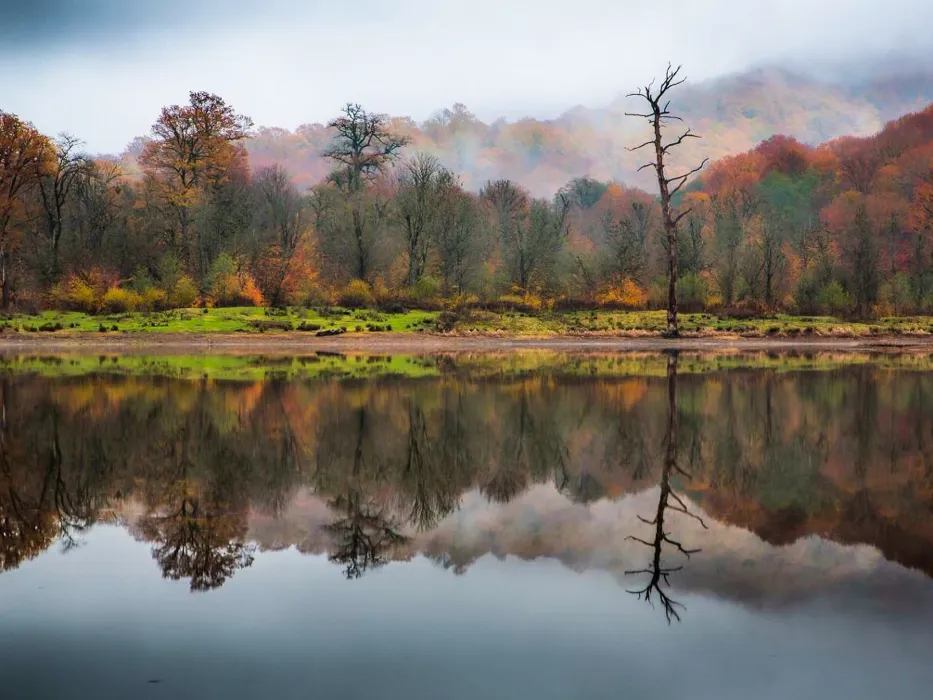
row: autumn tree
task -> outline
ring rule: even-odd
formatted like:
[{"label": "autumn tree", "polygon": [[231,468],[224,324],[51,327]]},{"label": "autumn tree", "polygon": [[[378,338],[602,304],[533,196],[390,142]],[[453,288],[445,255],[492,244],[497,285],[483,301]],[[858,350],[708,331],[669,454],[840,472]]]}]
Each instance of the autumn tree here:
[{"label": "autumn tree", "polygon": [[913,243],[910,259],[910,267],[913,278],[915,299],[917,307],[924,303],[933,286],[930,282],[930,273],[933,266],[931,259],[931,246],[933,246],[933,171],[930,170],[928,179],[917,186],[912,200],[909,206],[907,222],[913,233]]},{"label": "autumn tree", "polygon": [[190,93],[188,104],[165,107],[152,127],[152,138],[139,159],[143,167],[156,181],[163,200],[174,214],[176,221],[169,231],[168,246],[177,253],[191,254],[191,239],[192,213],[196,204],[225,182],[231,172],[245,163],[245,152],[240,144],[248,135],[252,126],[252,120],[238,113],[219,96],[203,91]]},{"label": "autumn tree", "polygon": [[627,96],[642,98],[648,105],[649,111],[642,113],[627,113],[627,115],[647,119],[653,131],[653,138],[631,149],[654,148],[654,159],[638,169],[653,169],[657,177],[668,260],[668,286],[667,335],[671,337],[679,336],[676,287],[679,275],[678,264],[678,241],[677,226],[680,220],[690,212],[688,208],[674,215],[672,199],[682,188],[691,176],[701,170],[709,159],[704,159],[700,165],[680,175],[668,177],[665,160],[672,149],[684,143],[687,138],[700,138],[688,128],[682,134],[668,142],[664,143],[664,129],[670,120],[682,120],[669,111],[670,102],[667,98],[668,92],[684,82],[686,78],[678,78],[681,68],[672,69],[669,63],[663,81],[655,88],[654,81]]},{"label": "autumn tree", "polygon": [[256,253],[264,258],[269,272],[264,278],[263,292],[270,305],[277,306],[283,302],[283,286],[309,227],[309,214],[306,201],[298,192],[285,168],[278,164],[259,170],[254,177],[254,187],[257,199],[257,224],[261,233],[271,236],[262,250]]},{"label": "autumn tree", "polygon": [[22,238],[22,225],[26,217],[24,197],[37,184],[39,171],[37,167],[49,147],[48,139],[38,132],[30,123],[22,121],[15,115],[0,111],[0,291],[3,308],[9,308],[14,257]]}]

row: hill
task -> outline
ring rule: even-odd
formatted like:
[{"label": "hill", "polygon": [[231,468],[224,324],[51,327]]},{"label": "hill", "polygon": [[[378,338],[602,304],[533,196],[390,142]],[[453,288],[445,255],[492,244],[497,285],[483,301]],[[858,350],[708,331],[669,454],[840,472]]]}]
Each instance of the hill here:
[{"label": "hill", "polygon": [[[683,86],[672,107],[703,137],[679,154],[683,162],[694,163],[706,156],[714,159],[745,151],[777,133],[813,145],[845,136],[868,136],[880,130],[887,121],[933,102],[933,72],[914,72],[847,83],[819,79],[771,67]],[[477,189],[486,181],[502,178],[515,180],[537,195],[549,196],[572,178],[583,176],[649,187],[649,177],[635,174],[641,158],[626,149],[638,141],[645,127],[640,120],[625,115],[634,105],[622,95],[604,108],[573,107],[554,120],[525,119],[484,123],[461,104],[441,110],[420,125],[407,118],[395,118],[395,127],[413,139],[408,151],[425,150],[436,154],[447,167],[460,174],[466,188]],[[260,128],[247,145],[254,168],[278,162],[286,166],[302,187],[320,181],[330,168],[319,155],[332,136],[323,124],[306,124],[292,131],[273,127]]]}]

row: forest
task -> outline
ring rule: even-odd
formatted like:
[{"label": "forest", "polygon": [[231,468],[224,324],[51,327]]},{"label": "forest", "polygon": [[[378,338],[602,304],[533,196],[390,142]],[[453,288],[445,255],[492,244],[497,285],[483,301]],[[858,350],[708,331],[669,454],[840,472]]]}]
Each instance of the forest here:
[{"label": "forest", "polygon": [[[318,153],[326,169],[314,183],[296,177],[278,160],[250,155],[253,121],[213,93],[191,92],[187,103],[162,108],[148,136],[136,140],[120,158],[91,158],[75,135],[46,136],[17,115],[0,111],[0,286],[3,309],[31,313],[44,309],[107,313],[198,307],[329,307],[434,309],[495,306],[528,311],[568,308],[658,309],[667,303],[667,243],[657,194],[616,182],[578,176],[544,198],[510,178],[463,184],[454,148],[420,147],[397,121],[353,103],[327,124]],[[683,311],[717,310],[872,318],[933,313],[933,106],[892,121],[872,137],[841,137],[813,147],[786,136],[774,136],[747,152],[714,160],[676,194],[672,204],[679,217],[677,294]],[[435,145],[452,139],[471,115],[461,106],[433,125]],[[538,141],[541,159],[559,145]]]}]

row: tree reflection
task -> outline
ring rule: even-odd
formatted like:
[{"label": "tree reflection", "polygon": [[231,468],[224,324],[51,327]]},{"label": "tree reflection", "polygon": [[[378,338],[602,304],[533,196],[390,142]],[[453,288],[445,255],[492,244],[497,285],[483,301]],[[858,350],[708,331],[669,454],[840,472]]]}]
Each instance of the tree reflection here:
[{"label": "tree reflection", "polygon": [[384,507],[377,503],[366,502],[360,492],[355,490],[329,501],[331,508],[344,515],[324,527],[333,538],[333,551],[328,560],[344,566],[344,574],[348,580],[360,578],[367,570],[378,568],[388,563],[392,550],[408,539],[397,531],[397,523],[386,515]]},{"label": "tree reflection", "polygon": [[253,563],[255,546],[244,544],[247,529],[245,514],[227,511],[221,504],[204,502],[186,481],[175,482],[164,511],[147,514],[138,525],[146,539],[154,543],[151,553],[161,568],[164,577],[174,580],[189,579],[191,591],[205,591],[220,587],[238,570],[248,567]]},{"label": "tree reflection", "polygon": [[[769,544],[790,543],[808,535],[876,545],[887,558],[932,573],[933,440],[933,373],[849,363],[834,372],[696,371],[697,356],[683,353],[663,358],[617,355],[598,360],[624,374],[597,373],[588,359],[571,362],[577,374],[522,372],[516,375],[476,378],[452,368],[440,378],[357,381],[190,381],[96,376],[58,379],[0,374],[0,570],[10,569],[56,543],[71,547],[96,522],[116,519],[150,545],[158,566],[168,578],[190,580],[193,590],[215,588],[252,562],[256,540],[273,549],[297,543],[307,551],[325,552],[349,579],[420,550],[460,572],[488,551],[557,557],[569,562],[590,561],[584,534],[592,518],[573,504],[603,501],[657,486],[659,497],[630,540],[653,551],[644,566],[632,566],[632,594],[664,606],[671,621],[683,611],[671,597],[670,579],[695,551],[673,532],[689,513],[685,492],[714,518],[749,529]],[[517,506],[504,507],[537,484],[548,484]],[[585,529],[551,527],[565,515]]]},{"label": "tree reflection", "polygon": [[[189,579],[191,591],[205,591],[220,587],[239,570],[253,564],[255,545],[246,544],[248,505],[241,494],[242,480],[238,477],[237,460],[222,450],[208,453],[206,458],[198,458],[198,438],[209,439],[202,425],[194,422],[181,429],[176,439],[169,441],[166,450],[168,473],[164,481],[149,484],[149,508],[137,525],[145,540],[153,543],[152,554],[162,571],[164,577],[173,580]],[[196,474],[201,460],[212,465],[210,484]]]},{"label": "tree reflection", "polygon": [[649,540],[631,535],[627,538],[653,549],[653,554],[646,568],[625,571],[626,575],[648,574],[649,578],[644,587],[626,590],[653,606],[653,596],[657,597],[663,608],[668,623],[675,619],[681,621],[680,611],[686,609],[684,605],[671,597],[661,585],[670,587],[669,575],[683,569],[683,564],[675,566],[663,563],[663,551],[666,543],[688,559],[701,549],[687,549],[665,529],[665,518],[669,510],[680,513],[696,520],[706,530],[706,525],[700,517],[688,511],[686,502],[672,489],[671,476],[677,474],[689,479],[690,475],[678,465],[677,353],[671,351],[668,355],[667,374],[668,418],[665,439],[665,454],[659,486],[659,497],[657,509],[652,520],[637,516],[640,521],[653,527],[653,537]]},{"label": "tree reflection", "polygon": [[67,470],[60,441],[60,416],[54,407],[44,410],[37,424],[30,425],[37,440],[30,443],[22,441],[20,431],[26,430],[19,415],[14,415],[11,382],[5,378],[0,384],[0,571],[13,569],[58,541],[65,552],[77,546],[79,536],[99,520],[106,504],[106,497],[94,480],[98,472],[88,469]]},{"label": "tree reflection", "polygon": [[[373,429],[369,406],[360,406],[347,414],[334,417],[334,423],[329,424],[326,439],[322,444],[332,447],[333,451],[317,455],[324,487],[335,494],[328,501],[329,508],[339,516],[323,528],[332,538],[330,560],[343,566],[347,580],[358,579],[368,570],[380,567],[388,562],[391,551],[407,539],[398,532],[399,525],[390,514],[386,500],[378,495],[384,474],[385,461],[374,454]],[[409,433],[409,440],[417,436],[418,427],[412,422]],[[348,455],[346,446],[352,446],[352,453]]]}]

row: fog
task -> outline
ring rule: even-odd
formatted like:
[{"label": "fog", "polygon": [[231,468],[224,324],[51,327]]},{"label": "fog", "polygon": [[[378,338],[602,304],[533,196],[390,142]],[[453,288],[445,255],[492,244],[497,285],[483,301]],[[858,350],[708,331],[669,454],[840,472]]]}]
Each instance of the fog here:
[{"label": "fog", "polygon": [[29,3],[3,2],[0,30],[0,108],[20,114],[48,133],[68,131],[82,136],[92,151],[117,152],[136,135],[145,133],[163,105],[184,101],[190,89],[215,91],[258,124],[290,127],[328,120],[350,99],[368,108],[421,121],[438,109],[462,101],[482,119],[556,116],[577,104],[598,108],[661,71],[668,61],[683,63],[690,80],[696,81],[763,65],[782,65],[823,75],[845,76],[918,64],[930,55],[926,34],[933,18],[933,4],[925,0],[852,0],[844,5],[830,0],[779,0],[763,5],[742,0],[672,1],[662,4],[609,0],[510,2],[488,0],[392,3],[373,0],[345,4],[278,0],[264,2],[155,0],[82,2],[41,0]]}]

